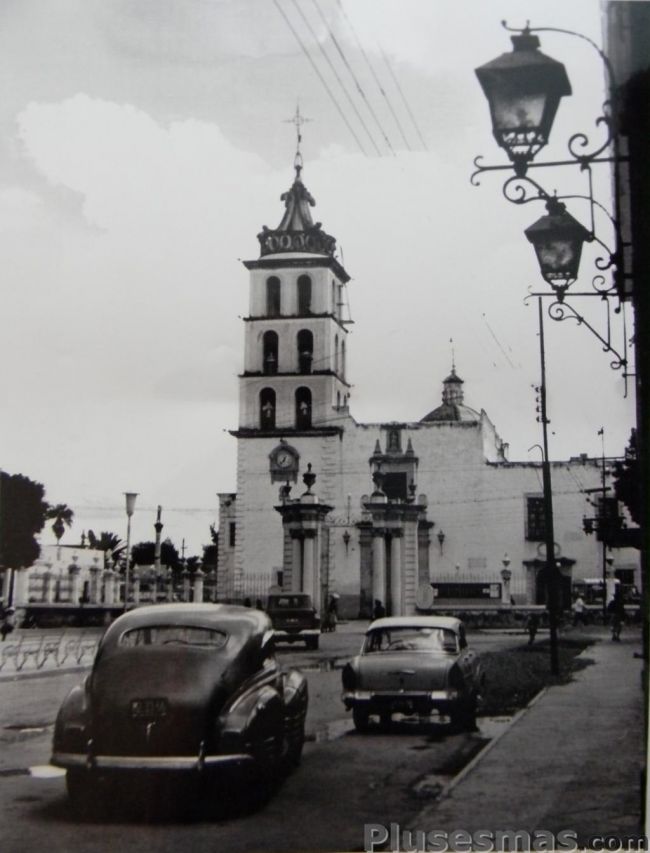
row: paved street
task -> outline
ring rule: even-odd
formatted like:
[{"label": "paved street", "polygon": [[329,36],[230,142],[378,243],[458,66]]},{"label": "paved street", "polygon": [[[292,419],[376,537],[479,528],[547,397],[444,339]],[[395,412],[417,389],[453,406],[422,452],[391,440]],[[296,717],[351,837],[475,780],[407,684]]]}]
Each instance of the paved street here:
[{"label": "paved street", "polygon": [[[301,667],[309,678],[310,698],[306,745],[303,762],[266,807],[253,814],[188,824],[136,819],[126,823],[117,818],[80,821],[68,810],[63,775],[48,766],[52,725],[61,700],[82,674],[71,672],[0,680],[0,717],[2,752],[0,760],[0,811],[3,815],[2,853],[47,849],[55,851],[103,851],[119,848],[130,851],[212,851],[217,847],[228,851],[353,850],[363,846],[363,823],[397,821],[406,825],[490,738],[504,727],[504,721],[484,720],[477,734],[451,734],[443,724],[398,723],[390,733],[356,734],[340,700],[340,665],[359,648],[363,626],[352,623],[333,634],[323,635],[319,652],[307,652],[297,647],[284,647],[279,653],[285,663]],[[521,635],[476,634],[472,642],[480,651],[521,644]]]}]

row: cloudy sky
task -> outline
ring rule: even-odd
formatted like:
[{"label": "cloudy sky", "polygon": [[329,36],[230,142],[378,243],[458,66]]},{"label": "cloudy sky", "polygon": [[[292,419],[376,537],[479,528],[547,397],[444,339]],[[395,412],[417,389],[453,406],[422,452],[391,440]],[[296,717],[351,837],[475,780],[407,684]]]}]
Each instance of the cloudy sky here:
[{"label": "cloudy sky", "polygon": [[[304,180],[317,202],[315,216],[338,241],[339,255],[350,274],[352,414],[360,421],[417,420],[436,405],[451,361],[450,337],[469,406],[485,409],[516,460],[538,459],[533,383],[540,381],[536,306],[523,304],[527,291],[541,284],[531,248],[521,232],[544,212],[541,204],[511,205],[501,195],[502,177],[491,173],[471,187],[472,160],[504,161],[491,136],[488,109],[472,69],[511,47],[499,21],[573,29],[602,41],[598,0],[503,0],[4,0],[0,8],[0,199],[2,291],[0,468],[44,482],[50,502],[68,502],[78,517],[68,542],[89,527],[124,532],[123,491],[139,491],[133,539],[152,538],[155,505],[163,505],[166,534],[197,552],[217,517],[217,492],[235,489],[235,440],[227,432],[237,425],[237,375],[242,366],[243,317],[247,312],[247,273],[239,260],[258,257],[257,234],[263,224],[275,227],[283,214],[279,196],[290,185],[296,132],[288,120],[299,102],[304,116]],[[596,339],[572,322],[546,324],[552,458],[602,451],[597,429],[604,426],[607,454],[622,454],[633,419],[633,400]],[[594,123],[604,99],[601,62],[588,44],[565,36],[545,32],[541,49],[565,63],[575,92],[560,108],[547,158],[565,157],[566,138],[581,129],[598,139]],[[560,192],[584,192],[584,177],[573,170],[544,170],[544,185]],[[589,289],[597,250],[587,247],[580,290]],[[605,327],[598,300],[586,300],[593,325]],[[604,169],[596,191],[608,205],[609,179]],[[577,200],[570,211],[588,225],[587,208]]]}]

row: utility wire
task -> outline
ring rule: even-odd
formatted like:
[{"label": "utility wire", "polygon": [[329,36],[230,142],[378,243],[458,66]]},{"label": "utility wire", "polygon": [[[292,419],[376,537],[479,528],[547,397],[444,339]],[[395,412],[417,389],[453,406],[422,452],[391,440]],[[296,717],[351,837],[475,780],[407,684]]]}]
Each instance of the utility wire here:
[{"label": "utility wire", "polygon": [[344,122],[352,135],[364,156],[368,156],[362,144],[341,108],[337,100],[311,56],[304,43],[279,4],[278,0],[273,0],[276,7],[284,19],[287,25],[293,34],[311,65],[327,92]]},{"label": "utility wire", "polygon": [[355,39],[357,45],[363,56],[378,87],[388,106],[408,150],[412,150],[400,121],[386,92],[385,91],[377,74],[350,20],[346,14],[343,6],[341,0],[337,0],[339,7],[344,18]]},{"label": "utility wire", "polygon": [[425,151],[428,151],[428,148],[413,114],[403,92],[398,80],[386,55],[382,48],[380,46],[379,49],[390,74],[399,93],[403,103],[415,128]]},{"label": "utility wire", "polygon": [[336,49],[352,78],[358,92],[363,99],[368,109],[387,145],[394,157],[396,153],[376,113],[366,95],[346,56],[329,25],[327,20],[320,7],[317,0],[312,0],[323,22]]},{"label": "utility wire", "polygon": [[294,6],[317,45],[320,51],[331,70],[354,112],[375,149],[377,154],[381,156],[381,152],[374,138],[370,132],[363,118],[329,56],[320,42],[313,28],[298,4],[297,0],[291,0]]}]

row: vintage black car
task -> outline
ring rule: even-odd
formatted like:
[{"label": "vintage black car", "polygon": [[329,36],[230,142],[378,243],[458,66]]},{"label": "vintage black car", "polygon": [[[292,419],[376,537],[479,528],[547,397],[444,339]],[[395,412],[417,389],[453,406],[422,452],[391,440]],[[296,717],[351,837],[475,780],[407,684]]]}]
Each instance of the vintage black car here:
[{"label": "vintage black car", "polygon": [[321,621],[309,595],[304,593],[289,593],[269,594],[267,604],[267,611],[271,619],[276,640],[291,643],[303,641],[308,649],[318,649],[321,632]]},{"label": "vintage black car", "polygon": [[377,715],[384,726],[388,725],[393,713],[428,715],[434,710],[450,718],[454,727],[474,729],[476,725],[477,702],[484,683],[484,675],[479,656],[468,645],[463,624],[456,617],[424,616],[381,617],[370,624],[360,654],[347,664],[342,671],[343,701],[347,709],[352,709],[355,727],[360,731],[367,730],[370,715]]},{"label": "vintage black car", "polygon": [[150,776],[211,781],[232,775],[253,779],[274,779],[301,759],[308,699],[306,679],[296,670],[282,671],[273,652],[273,630],[266,613],[238,606],[206,604],[170,604],[141,607],[119,617],[107,630],[99,646],[90,675],[66,697],[56,719],[51,764],[67,769],[67,790],[73,803],[86,805],[90,796],[101,796],[101,784]]}]

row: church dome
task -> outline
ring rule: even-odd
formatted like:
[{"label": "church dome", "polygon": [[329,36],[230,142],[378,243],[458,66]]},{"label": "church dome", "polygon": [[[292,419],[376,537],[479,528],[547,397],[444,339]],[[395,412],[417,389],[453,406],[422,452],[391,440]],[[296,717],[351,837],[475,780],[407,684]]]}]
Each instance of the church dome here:
[{"label": "church dome", "polygon": [[441,422],[480,422],[480,414],[463,403],[463,381],[455,372],[453,365],[450,375],[443,381],[442,404],[430,412],[421,419],[420,423]]}]

